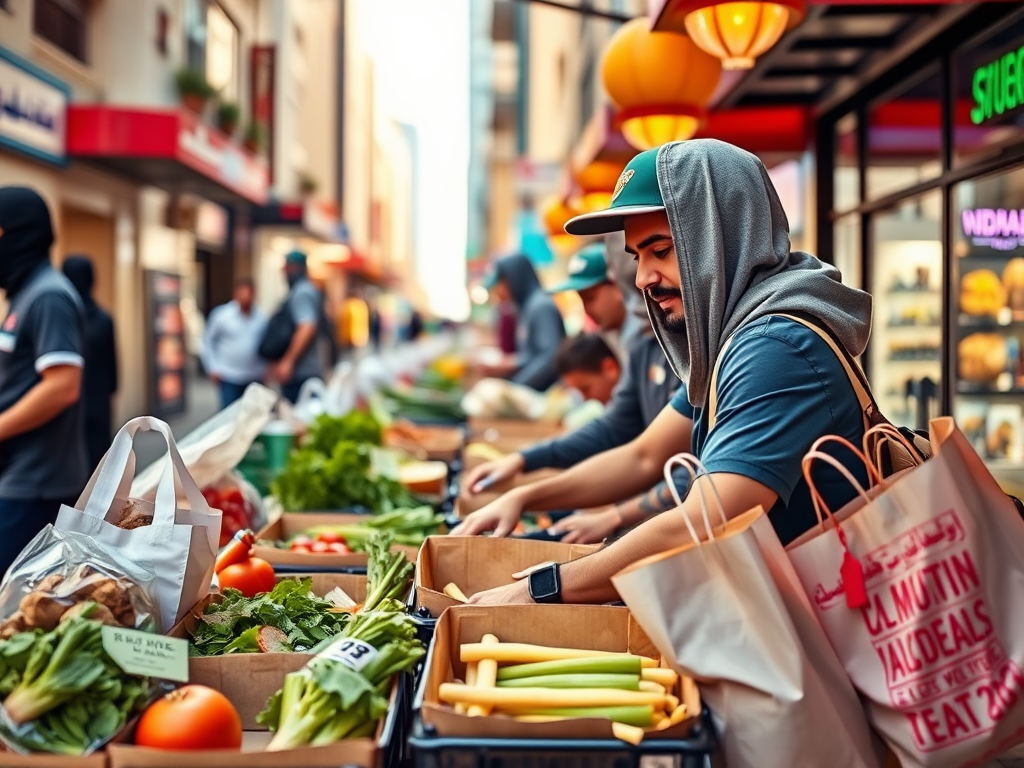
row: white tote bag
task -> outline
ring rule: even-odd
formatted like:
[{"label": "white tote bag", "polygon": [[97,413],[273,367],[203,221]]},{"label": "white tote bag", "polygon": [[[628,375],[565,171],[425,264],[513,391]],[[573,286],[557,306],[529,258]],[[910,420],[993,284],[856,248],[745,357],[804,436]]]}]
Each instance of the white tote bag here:
[{"label": "white tote bag", "polygon": [[[154,596],[159,606],[161,631],[167,631],[209,592],[218,548],[221,520],[220,511],[212,511],[183,463],[168,425],[152,417],[139,417],[128,422],[117,433],[111,447],[98,466],[74,508],[63,505],[58,516],[55,528],[88,535],[115,549],[152,563],[156,575]],[[134,436],[141,431],[153,431],[162,434],[168,446],[154,502],[128,498],[135,472]],[[132,530],[122,529],[116,524],[128,505],[153,518],[152,523]],[[189,506],[179,507],[182,496]]]}]

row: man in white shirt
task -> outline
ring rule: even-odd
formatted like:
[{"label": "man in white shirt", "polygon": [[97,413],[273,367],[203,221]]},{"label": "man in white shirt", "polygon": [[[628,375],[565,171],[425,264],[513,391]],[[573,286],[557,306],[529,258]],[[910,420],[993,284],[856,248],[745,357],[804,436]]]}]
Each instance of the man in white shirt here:
[{"label": "man in white shirt", "polygon": [[254,304],[254,284],[251,278],[241,278],[236,282],[233,301],[216,308],[210,313],[205,330],[202,357],[203,364],[209,378],[220,386],[222,407],[226,407],[240,398],[249,384],[262,381],[265,373],[265,363],[257,351],[266,328],[267,318]]}]

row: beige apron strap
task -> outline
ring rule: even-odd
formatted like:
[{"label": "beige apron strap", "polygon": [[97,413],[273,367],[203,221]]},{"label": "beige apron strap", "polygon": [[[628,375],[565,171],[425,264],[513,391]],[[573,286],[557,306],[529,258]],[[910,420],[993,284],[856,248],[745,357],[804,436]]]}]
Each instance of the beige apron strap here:
[{"label": "beige apron strap", "polygon": [[707,416],[708,432],[714,428],[716,422],[717,396],[717,382],[721,364],[726,352],[733,340],[733,336],[730,336],[723,345],[718,354],[712,373],[708,395]]}]

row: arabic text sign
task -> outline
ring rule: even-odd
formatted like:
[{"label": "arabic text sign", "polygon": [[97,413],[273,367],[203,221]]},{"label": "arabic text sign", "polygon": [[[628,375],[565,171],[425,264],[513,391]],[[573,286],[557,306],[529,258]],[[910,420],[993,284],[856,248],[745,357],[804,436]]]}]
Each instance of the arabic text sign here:
[{"label": "arabic text sign", "polygon": [[66,115],[69,98],[67,90],[36,75],[12,56],[0,48],[0,142],[54,162],[63,162],[66,154]]}]

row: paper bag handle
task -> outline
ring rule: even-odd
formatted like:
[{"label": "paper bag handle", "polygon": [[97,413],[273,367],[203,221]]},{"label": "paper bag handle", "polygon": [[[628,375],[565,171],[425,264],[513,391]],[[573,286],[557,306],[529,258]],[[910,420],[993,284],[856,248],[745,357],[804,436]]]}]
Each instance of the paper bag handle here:
[{"label": "paper bag handle", "polygon": [[[168,449],[164,469],[157,487],[154,509],[154,524],[175,524],[174,513],[176,506],[176,489],[180,487],[193,511],[206,511],[208,504],[186,468],[178,450],[169,426],[164,422],[153,417],[143,416],[130,420],[117,433],[110,448],[101,461],[79,499],[76,508],[94,517],[104,518],[117,497],[127,498],[135,472],[134,436],[141,431],[152,431],[161,434],[164,438]],[[114,473],[119,471],[121,476],[114,483]]]},{"label": "paper bag handle", "polygon": [[808,452],[819,452],[823,446],[829,443],[835,443],[843,446],[859,458],[864,465],[868,475],[871,486],[883,483],[883,479],[880,470],[872,464],[867,455],[867,451],[862,451],[848,440],[838,435],[826,435],[819,438],[814,442]]},{"label": "paper bag handle", "polygon": [[[714,483],[703,464],[693,454],[681,453],[673,456],[666,461],[664,468],[665,482],[678,508],[683,505],[683,501],[676,487],[672,471],[673,466],[680,466],[686,469],[690,475],[692,484],[696,483],[699,473],[707,477],[710,484],[716,500],[719,513],[724,525],[728,521],[721,498]],[[702,514],[703,521],[710,541],[714,541],[713,529],[709,518],[704,486],[700,485],[699,489]],[[692,539],[699,547],[702,543],[687,515],[682,513],[683,520]]]},{"label": "paper bag handle", "polygon": [[[873,466],[880,475],[882,471],[882,451],[885,446],[886,439],[895,439],[905,447],[909,458],[918,467],[924,462],[915,447],[898,428],[891,424],[879,424],[865,431],[863,438],[863,449],[866,457],[873,457],[874,462]],[[871,446],[875,447],[873,452]]]}]

